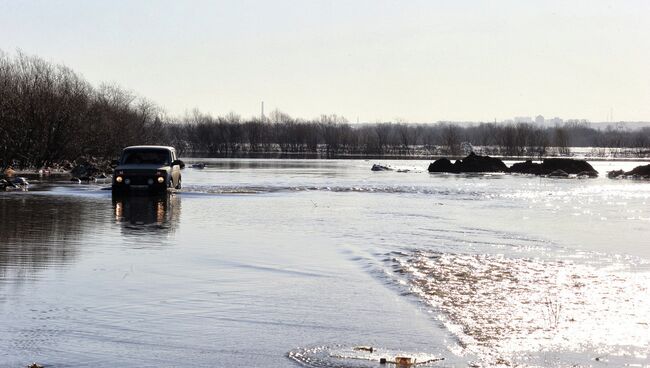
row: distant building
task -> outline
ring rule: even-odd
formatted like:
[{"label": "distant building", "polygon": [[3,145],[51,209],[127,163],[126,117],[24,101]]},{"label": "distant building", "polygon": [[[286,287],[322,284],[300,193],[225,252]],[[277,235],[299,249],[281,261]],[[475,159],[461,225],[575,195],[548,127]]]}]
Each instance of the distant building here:
[{"label": "distant building", "polygon": [[550,125],[559,125],[563,124],[564,120],[558,117],[554,117],[554,118],[547,121]]},{"label": "distant building", "polygon": [[545,121],[544,117],[541,115],[537,115],[535,118],[535,123],[538,125],[544,125]]},{"label": "distant building", "polygon": [[514,120],[515,123],[532,123],[533,121],[534,120],[530,117],[515,117]]}]

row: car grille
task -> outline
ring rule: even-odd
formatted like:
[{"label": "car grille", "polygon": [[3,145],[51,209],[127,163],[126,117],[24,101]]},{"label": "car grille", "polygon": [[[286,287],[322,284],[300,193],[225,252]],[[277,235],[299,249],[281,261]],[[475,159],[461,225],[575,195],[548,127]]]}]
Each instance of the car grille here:
[{"label": "car grille", "polygon": [[131,175],[126,175],[126,178],[130,179],[130,185],[148,185],[147,180],[153,178],[153,176],[145,176],[139,175],[135,176]]},{"label": "car grille", "polygon": [[129,179],[130,182],[129,185],[148,185],[148,180],[153,179],[155,184],[157,184],[157,176],[154,172],[148,171],[144,172],[132,171],[125,171],[123,175],[125,179]]}]

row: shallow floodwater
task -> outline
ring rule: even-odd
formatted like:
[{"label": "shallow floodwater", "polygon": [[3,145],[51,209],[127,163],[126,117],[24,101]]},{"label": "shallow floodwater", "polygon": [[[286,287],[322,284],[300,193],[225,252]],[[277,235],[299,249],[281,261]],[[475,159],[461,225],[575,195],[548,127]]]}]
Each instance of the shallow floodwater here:
[{"label": "shallow floodwater", "polygon": [[[139,197],[113,198],[102,184],[80,185],[64,181],[34,179],[28,192],[0,193],[0,367],[19,367],[34,362],[50,367],[298,367],[379,367],[379,357],[410,356],[430,367],[595,367],[650,367],[650,182],[605,179],[606,170],[634,168],[639,162],[591,162],[602,175],[597,179],[555,179],[518,175],[454,175],[426,173],[426,161],[304,160],[207,160],[208,168],[183,170],[183,191],[157,198]],[[375,161],[404,171],[370,172]],[[373,353],[353,348],[358,345],[373,346]]]}]

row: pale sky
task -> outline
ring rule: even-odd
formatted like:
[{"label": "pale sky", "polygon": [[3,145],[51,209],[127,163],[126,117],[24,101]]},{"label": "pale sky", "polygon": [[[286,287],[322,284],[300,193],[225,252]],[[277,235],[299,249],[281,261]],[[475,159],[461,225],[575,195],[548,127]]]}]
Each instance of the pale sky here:
[{"label": "pale sky", "polygon": [[259,114],[262,99],[267,112],[277,108],[295,117],[311,118],[333,113],[347,117],[351,121],[385,121],[399,118],[410,122],[459,121],[489,121],[541,114],[548,118],[555,116],[605,121],[612,108],[615,120],[650,120],[650,1],[567,1],[443,1],[308,1],[242,1],[58,1],[0,0],[0,49],[13,54],[16,49],[72,68],[92,83],[113,82],[161,105],[169,114],[180,115],[195,108],[218,116],[233,111],[245,117]]}]

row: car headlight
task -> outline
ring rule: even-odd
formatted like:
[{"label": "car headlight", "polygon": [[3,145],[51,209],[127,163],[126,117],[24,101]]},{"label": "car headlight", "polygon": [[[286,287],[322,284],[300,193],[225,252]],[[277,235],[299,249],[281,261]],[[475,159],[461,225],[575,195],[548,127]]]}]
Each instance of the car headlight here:
[{"label": "car headlight", "polygon": [[158,183],[162,184],[163,183],[165,179],[161,176],[162,177],[158,177],[158,180],[157,178]]},{"label": "car headlight", "polygon": [[116,182],[118,183],[122,183],[123,179],[121,176],[117,176],[115,179]]}]

